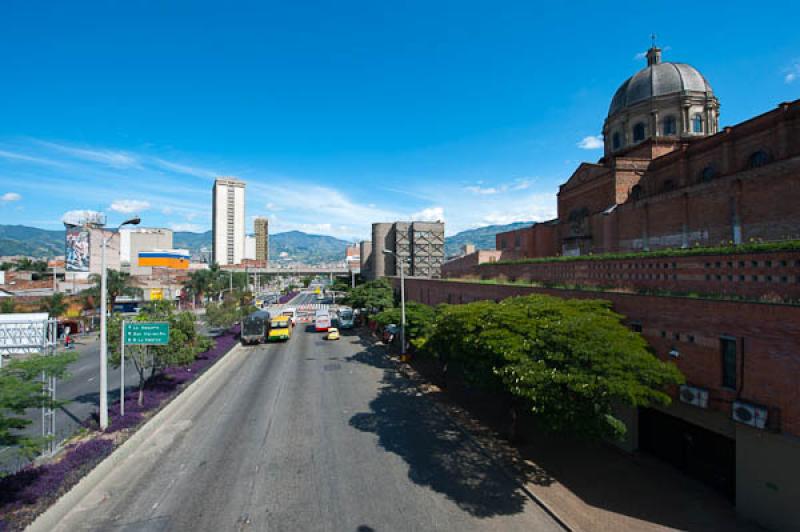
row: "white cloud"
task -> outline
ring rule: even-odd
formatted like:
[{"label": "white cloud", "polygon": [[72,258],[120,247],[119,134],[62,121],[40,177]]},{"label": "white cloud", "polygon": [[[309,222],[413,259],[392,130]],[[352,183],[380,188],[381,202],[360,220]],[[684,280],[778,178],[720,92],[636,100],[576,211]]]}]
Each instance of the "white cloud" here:
[{"label": "white cloud", "polygon": [[444,208],[440,206],[423,209],[410,215],[410,219],[414,221],[445,221],[444,212]]},{"label": "white cloud", "polygon": [[633,58],[634,60],[639,61],[645,59],[646,57],[647,52],[646,51],[642,51],[635,54]]},{"label": "white cloud", "polygon": [[784,69],[785,74],[784,81],[786,84],[790,84],[799,79],[800,79],[800,60],[794,62],[788,67]]},{"label": "white cloud", "polygon": [[139,166],[139,161],[137,157],[122,151],[115,150],[93,149],[80,148],[52,142],[39,141],[39,143],[45,146],[67,154],[72,157],[83,160],[104,164],[116,168],[129,168]]},{"label": "white cloud", "polygon": [[119,213],[128,214],[141,212],[150,209],[150,202],[139,200],[124,199],[114,201],[110,206],[111,210]]},{"label": "white cloud", "polygon": [[475,194],[484,195],[493,195],[505,190],[504,188],[488,187],[485,188],[478,185],[476,186],[469,186],[465,187],[466,190]]},{"label": "white cloud", "polygon": [[211,170],[203,168],[176,163],[157,158],[153,158],[152,160],[155,165],[170,171],[182,174],[191,175],[196,177],[209,178],[213,178],[219,174]]},{"label": "white cloud", "polygon": [[18,201],[22,199],[22,197],[19,193],[11,192],[7,192],[0,197],[0,200],[4,202],[13,202]]},{"label": "white cloud", "polygon": [[174,223],[170,226],[173,231],[180,232],[193,232],[197,233],[199,232],[203,232],[203,228],[198,224],[186,223]]},{"label": "white cloud", "polygon": [[601,149],[604,147],[604,143],[603,138],[600,134],[595,136],[587,136],[582,139],[577,145],[579,148],[588,150]]}]

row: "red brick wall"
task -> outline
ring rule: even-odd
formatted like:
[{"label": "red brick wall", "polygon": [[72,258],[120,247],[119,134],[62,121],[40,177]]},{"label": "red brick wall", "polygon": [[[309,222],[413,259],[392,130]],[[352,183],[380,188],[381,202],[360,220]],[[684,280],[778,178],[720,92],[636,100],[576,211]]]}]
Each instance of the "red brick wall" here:
[{"label": "red brick wall", "polygon": [[[500,300],[510,296],[540,293],[569,298],[600,298],[612,301],[615,310],[626,317],[627,322],[641,325],[643,335],[661,359],[669,359],[668,352],[674,347],[681,355],[674,361],[685,375],[688,383],[710,390],[709,408],[730,417],[731,401],[738,399],[770,407],[770,418],[780,419],[780,431],[800,437],[800,313],[800,307],[795,306],[625,294],[621,293],[547,289],[508,285],[493,285],[452,281],[409,279],[406,283],[406,299],[434,305],[441,303],[457,304],[480,300]],[[730,336],[737,340],[737,390],[722,389],[720,336]]]},{"label": "red brick wall", "polygon": [[600,287],[611,287],[630,291],[651,290],[661,290],[679,293],[714,294],[733,295],[756,299],[764,298],[770,301],[787,300],[800,301],[800,252],[783,252],[651,258],[620,260],[559,261],[522,264],[485,264],[468,272],[484,279],[493,279],[502,276],[508,279],[516,280]]}]

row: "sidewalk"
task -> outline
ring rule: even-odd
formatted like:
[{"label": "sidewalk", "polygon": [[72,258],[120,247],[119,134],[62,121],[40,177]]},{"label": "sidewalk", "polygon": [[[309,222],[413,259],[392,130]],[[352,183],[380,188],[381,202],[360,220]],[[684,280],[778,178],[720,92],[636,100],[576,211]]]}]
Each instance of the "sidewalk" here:
[{"label": "sidewalk", "polygon": [[684,475],[672,467],[644,454],[631,455],[602,442],[580,442],[552,435],[538,435],[534,438],[528,437],[523,445],[513,446],[488,427],[503,418],[480,402],[462,401],[457,392],[445,391],[430,383],[411,366],[402,363],[402,370],[427,395],[473,437],[476,442],[569,527],[575,531],[643,531],[684,530],[755,531],[761,528],[737,518],[733,505],[721,495],[707,486]]}]

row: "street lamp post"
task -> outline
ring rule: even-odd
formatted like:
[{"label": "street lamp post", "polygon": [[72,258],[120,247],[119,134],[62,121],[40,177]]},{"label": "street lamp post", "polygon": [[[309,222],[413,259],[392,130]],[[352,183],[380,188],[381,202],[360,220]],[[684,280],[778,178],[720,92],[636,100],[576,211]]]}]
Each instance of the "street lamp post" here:
[{"label": "street lamp post", "polygon": [[[99,414],[101,431],[108,427],[107,368],[107,280],[106,257],[106,249],[108,244],[113,236],[113,232],[107,239],[104,235],[101,239],[101,315],[100,348],[100,410]],[[141,220],[137,217],[125,221],[118,227],[117,232],[123,225],[138,225]]]},{"label": "street lamp post", "polygon": [[404,288],[404,277],[403,260],[396,254],[388,249],[384,249],[383,253],[393,255],[399,266],[400,276],[401,308],[401,324],[400,328],[401,348],[401,355],[405,355],[406,351],[405,335],[406,323],[405,301]]}]

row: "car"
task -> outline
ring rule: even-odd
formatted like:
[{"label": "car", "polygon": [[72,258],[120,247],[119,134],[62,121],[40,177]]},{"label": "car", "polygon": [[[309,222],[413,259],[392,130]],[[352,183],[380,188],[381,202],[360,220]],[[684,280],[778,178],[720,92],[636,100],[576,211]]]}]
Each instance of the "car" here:
[{"label": "car", "polygon": [[327,340],[336,340],[340,339],[339,329],[331,327],[328,330],[326,337]]}]

